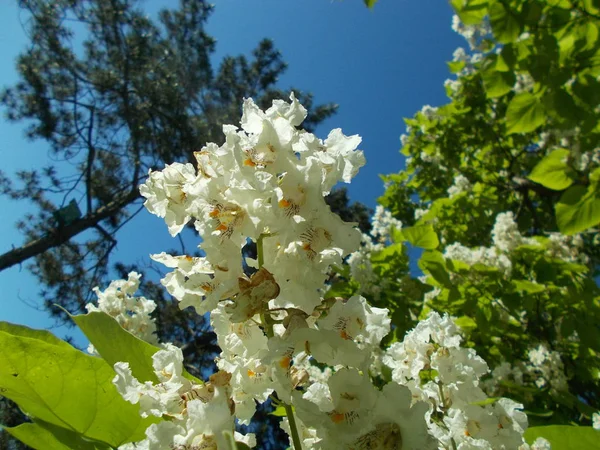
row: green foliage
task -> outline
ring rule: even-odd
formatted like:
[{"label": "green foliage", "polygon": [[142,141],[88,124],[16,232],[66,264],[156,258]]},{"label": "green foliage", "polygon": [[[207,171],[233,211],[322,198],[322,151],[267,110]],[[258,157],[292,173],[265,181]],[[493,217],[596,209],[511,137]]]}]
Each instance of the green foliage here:
[{"label": "green foliage", "polygon": [[[104,360],[84,354],[49,333],[1,322],[0,327],[0,356],[3,362],[0,368],[0,387],[3,395],[17,403],[33,420],[33,425],[14,427],[8,431],[36,448],[47,449],[47,445],[38,445],[49,432],[55,437],[55,447],[66,446],[72,448],[103,448],[114,447],[143,438],[145,430],[153,420],[139,417],[138,406],[125,402],[112,383],[114,371]],[[78,446],[72,444],[83,440],[90,444]]]},{"label": "green foliage", "polygon": [[536,438],[541,437],[545,438],[550,442],[552,450],[569,450],[584,449],[589,450],[600,449],[599,432],[591,427],[579,427],[554,425],[550,426],[532,427],[526,430],[525,435],[526,440],[530,444],[534,442]]},{"label": "green foliage", "polygon": [[413,246],[430,250],[437,248],[439,244],[439,241],[436,233],[431,225],[422,225],[418,226],[410,227],[398,230],[394,236],[395,240],[403,241],[407,241]]},{"label": "green foliage", "polygon": [[[450,0],[472,49],[448,64],[456,79],[447,83],[448,103],[436,108],[425,108],[407,120],[402,153],[407,156],[406,171],[384,176],[386,191],[378,201],[406,226],[391,235],[396,242],[407,240],[428,250],[416,255],[423,277],[417,280],[416,273],[402,276],[402,289],[411,289],[412,301],[394,294],[395,284],[380,294],[382,298],[392,295],[393,301],[379,303],[395,311],[412,311],[413,318],[393,313],[392,321],[400,330],[415,326],[414,317],[424,317],[431,309],[456,316],[467,341],[493,369],[506,361],[523,372],[522,380],[503,379],[489,396],[507,396],[524,403],[531,425],[589,425],[592,413],[600,409],[600,329],[600,290],[597,284],[600,234],[600,125],[600,74],[599,3],[594,1]],[[535,384],[540,374],[530,367],[529,352],[542,344],[560,356],[565,385],[554,385],[556,378]],[[492,231],[498,214],[511,211],[523,240],[510,243],[510,249],[495,247]],[[378,268],[380,254],[389,254],[385,274],[407,268],[407,260],[394,253],[395,243],[372,258]],[[421,243],[414,231],[428,229],[440,240]],[[586,427],[569,427],[565,434],[589,431]],[[459,250],[448,251],[449,246],[456,243]]]},{"label": "green foliage", "polygon": [[377,1],[379,0],[363,0],[364,4],[370,9],[372,9]]}]

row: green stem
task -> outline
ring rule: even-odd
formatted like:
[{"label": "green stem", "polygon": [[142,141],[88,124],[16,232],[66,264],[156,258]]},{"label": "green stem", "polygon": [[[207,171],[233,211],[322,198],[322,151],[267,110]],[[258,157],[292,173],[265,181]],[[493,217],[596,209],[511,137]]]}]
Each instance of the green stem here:
[{"label": "green stem", "polygon": [[257,242],[257,254],[258,264],[259,270],[264,264],[263,240],[264,236],[265,235],[261,234],[258,239]]},{"label": "green stem", "polygon": [[292,406],[285,403],[284,405],[289,422],[293,442],[294,450],[302,450],[302,446],[298,432],[297,426]]}]

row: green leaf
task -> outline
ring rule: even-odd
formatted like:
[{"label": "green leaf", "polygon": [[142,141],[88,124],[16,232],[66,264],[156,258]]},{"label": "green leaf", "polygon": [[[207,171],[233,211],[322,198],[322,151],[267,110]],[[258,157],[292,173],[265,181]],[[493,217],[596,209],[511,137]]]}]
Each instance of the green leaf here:
[{"label": "green leaf", "polygon": [[397,260],[402,257],[403,249],[403,245],[399,243],[397,243],[387,246],[381,251],[373,252],[370,260],[374,263],[386,263]]},{"label": "green leaf", "polygon": [[103,312],[97,311],[82,315],[70,316],[88,338],[102,358],[112,367],[116,363],[121,361],[128,362],[133,374],[140,382],[151,381],[156,384],[160,383],[152,366],[152,355],[161,349],[138,338],[124,329],[114,318]]},{"label": "green leaf", "polygon": [[487,8],[488,0],[450,0],[451,5],[455,10],[456,13],[464,24],[469,25],[474,25],[481,22],[487,14]]},{"label": "green leaf", "polygon": [[34,329],[24,326],[17,325],[7,322],[0,322],[0,332],[5,332],[13,335],[14,336],[20,336],[40,340],[48,343],[54,345],[68,349],[74,349],[71,345],[55,336],[55,335],[47,331]]},{"label": "green leaf", "polygon": [[490,67],[482,72],[482,79],[486,92],[487,98],[495,98],[500,97],[511,91],[516,81],[514,72],[510,71],[506,72],[501,72]]},{"label": "green leaf", "polygon": [[512,280],[512,284],[515,290],[525,292],[530,294],[533,293],[538,293],[543,291],[547,288],[543,285],[526,280]]},{"label": "green leaf", "polygon": [[372,9],[373,8],[375,4],[378,0],[363,0],[365,5],[370,9]]},{"label": "green leaf", "polygon": [[501,398],[499,397],[490,397],[483,400],[477,402],[473,402],[469,403],[470,405],[481,406],[485,406],[494,404]]},{"label": "green leaf", "polygon": [[286,417],[287,415],[287,413],[284,406],[278,406],[276,409],[269,413],[271,415],[279,417]]},{"label": "green leaf", "polygon": [[78,434],[64,428],[40,421],[36,421],[33,423],[25,423],[15,427],[9,428],[4,428],[8,433],[28,446],[38,450],[69,450],[73,449],[82,450],[109,450],[110,446],[99,443],[94,443],[84,439]]},{"label": "green leaf", "polygon": [[455,324],[468,333],[476,329],[477,329],[477,322],[470,317],[468,316],[462,316],[454,320]]},{"label": "green leaf", "polygon": [[85,354],[68,345],[59,343],[47,333],[10,324],[3,323],[0,333],[0,388],[2,395],[14,401],[29,415],[40,421],[80,434],[84,438],[115,447],[125,443],[140,440],[145,437],[145,430],[155,419],[141,419],[138,405],[133,405],[123,399],[112,383],[115,374],[113,369],[102,359]]},{"label": "green leaf", "polygon": [[543,437],[549,441],[553,450],[575,450],[584,449],[589,450],[600,449],[600,432],[590,427],[584,427],[560,425],[553,425],[551,426],[542,426],[529,428],[525,431],[524,436],[527,442],[531,444],[539,437]]},{"label": "green leaf", "polygon": [[563,234],[571,235],[583,231],[600,223],[600,200],[596,186],[592,183],[589,187],[578,185],[572,186],[566,191],[563,194],[555,207],[557,225]]},{"label": "green leaf", "polygon": [[419,260],[418,264],[421,270],[428,272],[439,283],[443,286],[450,288],[454,287],[453,286],[448,273],[443,255],[437,251],[425,251]]},{"label": "green leaf", "polygon": [[537,26],[541,17],[542,17],[543,9],[542,5],[536,1],[529,1],[525,3],[524,2],[521,16],[523,21],[528,25],[533,26]]},{"label": "green leaf", "polygon": [[456,73],[460,72],[464,68],[466,64],[465,61],[452,61],[447,63],[448,66],[451,73]]},{"label": "green leaf", "polygon": [[425,225],[421,225],[412,227],[404,228],[400,230],[402,237],[412,245],[416,247],[422,248],[430,250],[437,248],[439,245],[439,241],[437,235],[433,229],[432,225],[429,224]]},{"label": "green leaf", "polygon": [[494,1],[488,7],[490,23],[494,37],[501,43],[512,43],[521,35],[523,28],[515,13],[507,8],[499,1]]},{"label": "green leaf", "polygon": [[525,133],[533,131],[543,124],[546,117],[544,108],[538,97],[528,92],[524,92],[513,97],[508,106],[506,114],[507,134],[520,133]]},{"label": "green leaf", "polygon": [[577,174],[566,162],[570,152],[565,149],[557,149],[544,157],[534,168],[528,178],[533,181],[547,188],[559,191],[568,188],[573,183],[576,178]]}]

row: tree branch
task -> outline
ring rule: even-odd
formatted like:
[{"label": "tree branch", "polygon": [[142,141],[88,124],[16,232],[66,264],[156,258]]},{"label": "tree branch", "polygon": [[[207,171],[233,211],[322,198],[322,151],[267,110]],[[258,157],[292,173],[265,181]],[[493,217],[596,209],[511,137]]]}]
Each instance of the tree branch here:
[{"label": "tree branch", "polygon": [[120,196],[111,202],[99,208],[94,212],[83,217],[75,221],[69,225],[57,228],[52,232],[47,235],[0,255],[0,271],[22,262],[32,257],[42,253],[52,248],[62,245],[80,233],[98,224],[103,220],[116,214],[132,202],[141,197],[137,190]]}]

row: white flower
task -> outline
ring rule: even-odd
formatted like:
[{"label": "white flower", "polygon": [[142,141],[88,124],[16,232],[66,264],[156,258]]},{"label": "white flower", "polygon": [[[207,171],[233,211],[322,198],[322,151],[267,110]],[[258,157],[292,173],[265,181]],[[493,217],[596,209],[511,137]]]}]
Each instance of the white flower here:
[{"label": "white flower", "polygon": [[149,211],[154,214],[165,219],[172,237],[180,232],[191,217],[188,210],[189,204],[189,200],[184,191],[184,186],[189,183],[193,182],[196,176],[196,172],[190,163],[184,164],[175,163],[166,166],[162,171],[150,172],[148,180],[140,186],[140,193],[147,199],[144,204]]},{"label": "white flower", "polygon": [[457,196],[461,193],[470,191],[472,189],[472,185],[466,177],[460,174],[455,177],[453,185],[449,188],[448,188],[447,192],[450,198]]},{"label": "white flower", "polygon": [[[122,280],[112,281],[107,289],[102,291],[96,286],[93,290],[98,298],[98,306],[88,302],[86,306],[87,312],[101,311],[113,317],[123,328],[141,339],[153,344],[159,343],[156,336],[156,325],[154,319],[149,315],[156,309],[156,304],[153,300],[149,300],[144,297],[134,297],[133,295],[139,287],[139,282],[141,275],[135,272],[129,272],[127,280]],[[91,344],[88,350],[92,353],[96,352]]]},{"label": "white flower", "polygon": [[549,441],[542,437],[538,437],[531,446],[529,450],[551,450],[551,445]]}]

